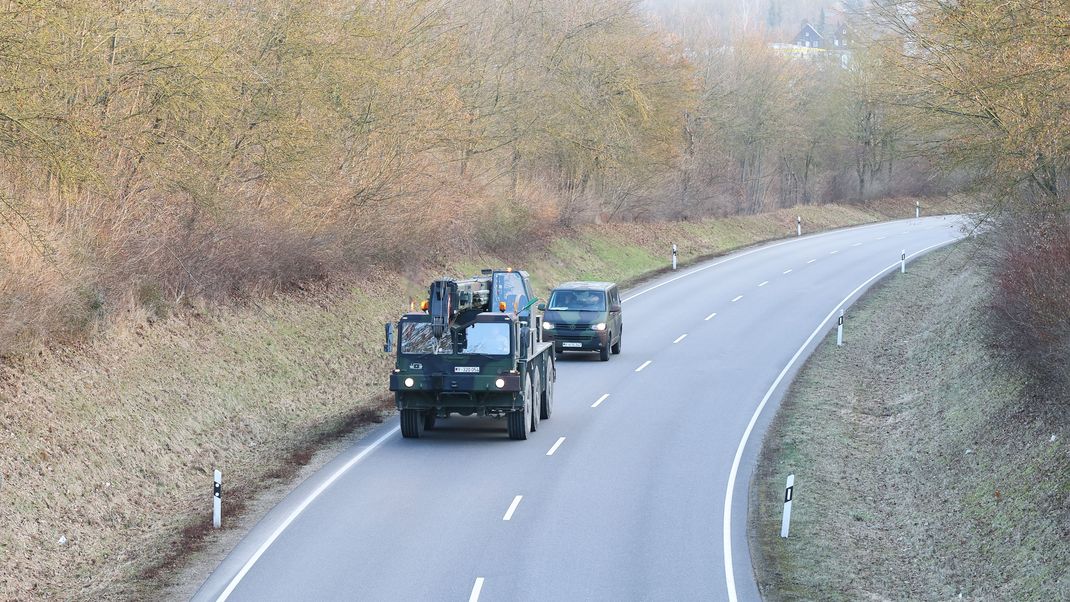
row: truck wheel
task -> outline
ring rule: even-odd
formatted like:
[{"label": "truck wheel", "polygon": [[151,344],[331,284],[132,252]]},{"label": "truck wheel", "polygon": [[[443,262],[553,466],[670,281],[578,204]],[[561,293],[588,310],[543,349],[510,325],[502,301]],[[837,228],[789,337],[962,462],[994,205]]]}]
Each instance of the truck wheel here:
[{"label": "truck wheel", "polygon": [[542,392],[540,398],[540,418],[544,420],[550,418],[552,413],[553,399],[553,391],[554,381],[556,377],[556,373],[555,362],[551,359],[548,363],[547,374]]},{"label": "truck wheel", "polygon": [[424,412],[423,421],[423,428],[425,431],[433,429],[435,425],[436,419],[436,411],[433,409],[429,409]]},{"label": "truck wheel", "polygon": [[531,406],[531,399],[530,395],[531,387],[530,378],[524,389],[526,398],[524,404],[521,409],[512,411],[507,415],[507,426],[509,438],[513,440],[526,440],[530,423],[529,415],[529,410]]},{"label": "truck wheel", "polygon": [[613,345],[612,344],[611,350],[613,354],[620,354],[621,350],[621,345],[622,333],[621,335]]},{"label": "truck wheel", "polygon": [[540,404],[541,396],[541,382],[538,370],[536,368],[534,377],[531,385],[528,405],[530,407],[531,421],[531,432],[536,432],[539,424],[541,411],[537,411],[536,404]]},{"label": "truck wheel", "polygon": [[421,433],[423,420],[420,410],[408,409],[402,409],[400,413],[401,431],[404,438],[419,438]]},{"label": "truck wheel", "polygon": [[604,362],[610,360],[610,349],[608,345],[604,345],[600,350],[599,354],[600,360]]}]

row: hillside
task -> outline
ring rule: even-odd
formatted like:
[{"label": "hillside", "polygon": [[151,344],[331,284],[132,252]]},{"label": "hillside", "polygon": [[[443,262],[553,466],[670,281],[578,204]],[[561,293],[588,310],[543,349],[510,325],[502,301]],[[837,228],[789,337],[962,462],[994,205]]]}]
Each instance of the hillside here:
[{"label": "hillside", "polygon": [[[991,285],[988,270],[977,263],[979,242],[968,241],[920,260],[904,275],[894,274],[848,312],[844,347],[835,346],[835,332],[828,336],[796,378],[766,439],[751,492],[751,539],[758,581],[766,600],[1070,600],[1070,415],[1065,391],[1038,393],[1012,359],[990,348],[985,337]],[[785,477],[796,474],[790,538],[779,538]]]}]

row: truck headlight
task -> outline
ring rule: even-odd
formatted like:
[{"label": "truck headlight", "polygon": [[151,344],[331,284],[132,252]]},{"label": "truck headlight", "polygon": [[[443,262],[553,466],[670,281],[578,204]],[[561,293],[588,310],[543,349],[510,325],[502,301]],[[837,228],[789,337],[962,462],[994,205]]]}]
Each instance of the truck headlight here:
[{"label": "truck headlight", "polygon": [[409,377],[404,380],[404,384],[405,386],[410,388],[414,386],[415,382],[413,378]]},{"label": "truck headlight", "polygon": [[504,379],[500,378],[497,378],[495,382],[495,386],[500,389],[505,387],[505,383]]},{"label": "truck headlight", "polygon": [[596,331],[604,331],[606,327],[606,323],[599,323],[592,326],[592,329]]},{"label": "truck headlight", "polygon": [[542,325],[543,329],[546,330],[553,330],[555,326],[553,323],[544,321]]}]

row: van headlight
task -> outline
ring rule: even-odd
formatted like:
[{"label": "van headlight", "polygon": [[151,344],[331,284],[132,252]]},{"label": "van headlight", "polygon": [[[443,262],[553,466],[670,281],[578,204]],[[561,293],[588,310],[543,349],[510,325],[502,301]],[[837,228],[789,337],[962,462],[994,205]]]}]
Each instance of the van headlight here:
[{"label": "van headlight", "polygon": [[505,384],[505,380],[501,378],[497,378],[495,382],[495,386],[500,389],[504,388]]},{"label": "van headlight", "polygon": [[553,330],[555,326],[553,323],[544,321],[541,327],[545,330]]},{"label": "van headlight", "polygon": [[592,329],[596,331],[604,331],[606,328],[606,324],[604,323],[593,324]]},{"label": "van headlight", "polygon": [[415,382],[413,378],[409,377],[404,380],[404,384],[405,386],[410,388],[414,386]]}]

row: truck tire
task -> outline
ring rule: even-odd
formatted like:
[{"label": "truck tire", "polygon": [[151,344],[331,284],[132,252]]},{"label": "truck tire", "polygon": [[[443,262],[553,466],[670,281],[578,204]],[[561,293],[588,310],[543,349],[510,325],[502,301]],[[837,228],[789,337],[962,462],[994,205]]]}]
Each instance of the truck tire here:
[{"label": "truck tire", "polygon": [[512,411],[507,415],[507,426],[509,438],[513,440],[527,440],[530,423],[529,413],[531,405],[531,399],[530,394],[531,388],[530,377],[524,389],[526,398],[524,404],[521,409]]},{"label": "truck tire", "polygon": [[553,394],[554,382],[556,378],[556,369],[554,360],[551,358],[548,362],[547,374],[540,399],[540,418],[544,420],[551,418],[553,403]]},{"label": "truck tire", "polygon": [[433,409],[429,409],[424,412],[423,421],[423,430],[427,431],[433,429],[435,425],[436,421],[436,411]]},{"label": "truck tire", "polygon": [[419,438],[421,434],[423,423],[423,418],[422,414],[419,410],[409,409],[402,409],[400,413],[401,431],[404,438]]},{"label": "truck tire", "polygon": [[531,383],[529,399],[529,403],[531,416],[531,432],[536,432],[539,424],[541,412],[536,405],[541,403],[541,381],[538,369],[536,369]]},{"label": "truck tire", "polygon": [[607,344],[600,349],[599,353],[600,361],[604,362],[610,360],[610,348]]}]

